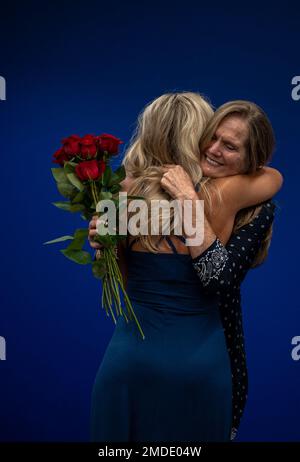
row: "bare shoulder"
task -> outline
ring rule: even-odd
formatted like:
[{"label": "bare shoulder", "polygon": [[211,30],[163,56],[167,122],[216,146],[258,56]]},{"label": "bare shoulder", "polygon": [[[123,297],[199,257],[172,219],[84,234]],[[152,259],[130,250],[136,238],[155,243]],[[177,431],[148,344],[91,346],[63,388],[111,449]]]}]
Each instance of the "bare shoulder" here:
[{"label": "bare shoulder", "polygon": [[[209,181],[205,182],[205,188],[209,195],[211,205],[215,213],[219,213],[219,208],[222,207],[223,209],[223,199],[227,200],[227,190],[231,190],[231,186],[233,176],[229,177],[211,178],[210,177]],[[207,196],[200,190],[199,198],[206,200]]]},{"label": "bare shoulder", "polygon": [[222,190],[226,190],[227,188],[231,188],[235,186],[235,185],[239,185],[243,183],[243,181],[247,181],[250,175],[246,175],[238,174],[237,175],[233,175],[224,177],[211,179],[210,182],[212,188],[219,188],[222,192]]}]

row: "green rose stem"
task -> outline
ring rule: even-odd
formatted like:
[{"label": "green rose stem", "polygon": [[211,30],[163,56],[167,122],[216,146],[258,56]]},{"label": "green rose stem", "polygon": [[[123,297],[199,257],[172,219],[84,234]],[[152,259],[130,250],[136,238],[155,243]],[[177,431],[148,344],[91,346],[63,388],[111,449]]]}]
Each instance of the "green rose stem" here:
[{"label": "green rose stem", "polygon": [[105,279],[104,291],[105,293],[106,298],[109,304],[112,305],[112,297],[109,285],[107,284],[107,280]]},{"label": "green rose stem", "polygon": [[108,309],[112,304],[112,298],[109,286],[107,283],[106,277],[103,281],[102,300],[102,307],[105,307],[107,315],[108,316],[109,316]]},{"label": "green rose stem", "polygon": [[109,249],[105,250],[104,251],[105,262],[108,269],[108,283],[109,287],[111,287],[114,298],[117,315],[119,315],[122,313],[122,309],[121,304],[118,288],[117,282],[115,278],[114,270],[111,259],[111,255],[109,251]]},{"label": "green rose stem", "polygon": [[132,305],[124,287],[122,276],[118,265],[116,261],[115,256],[111,248],[106,250],[110,253],[111,264],[112,263],[116,279],[120,286],[125,300],[125,304],[128,312],[132,314],[136,322],[143,339],[145,339],[145,336],[142,330],[139,322],[134,312]]},{"label": "green rose stem", "polygon": [[105,295],[106,297],[105,291],[105,287],[103,283],[102,293],[102,297],[101,302],[103,308],[105,308],[107,316],[109,316],[109,314],[107,310],[107,308],[105,304]]},{"label": "green rose stem", "polygon": [[128,319],[125,312],[122,309],[122,307],[119,292],[119,285],[124,297],[125,303],[128,313],[132,315],[136,322],[143,339],[145,339],[145,336],[137,319],[134,312],[132,305],[126,292],[124,287],[121,273],[118,266],[114,252],[111,248],[104,248],[103,253],[106,265],[108,270],[106,274],[103,279],[102,298],[102,307],[105,309],[108,316],[108,310],[110,311],[115,324],[116,324],[116,318],[113,312],[112,307],[112,300],[115,307],[118,315],[123,315],[128,324]]},{"label": "green rose stem", "polygon": [[[112,248],[108,247],[109,248],[104,247],[103,252],[104,259],[107,270],[107,274],[103,277],[102,298],[102,307],[105,309],[108,316],[108,309],[112,316],[114,322],[116,325],[116,319],[111,305],[114,304],[116,310],[117,316],[123,315],[127,323],[128,319],[122,308],[119,290],[119,286],[123,294],[126,308],[129,315],[132,315],[136,322],[143,339],[146,339],[138,320],[135,314],[129,298],[125,290],[121,273],[117,263],[115,254]],[[91,180],[90,185],[95,207],[99,201],[97,192],[97,188],[93,180]]]},{"label": "green rose stem", "polygon": [[104,301],[106,298],[106,302],[104,306],[105,306],[107,314],[108,314],[108,312],[107,308],[109,308],[110,311],[114,322],[116,325],[116,319],[112,309],[112,301],[108,299],[108,294],[107,287],[108,289],[107,281],[106,280],[104,285],[103,283],[103,285]]},{"label": "green rose stem", "polygon": [[91,185],[91,190],[93,198],[95,205],[95,210],[97,205],[97,204],[99,201],[97,195],[97,190],[95,184],[93,180],[91,180],[90,187]]}]

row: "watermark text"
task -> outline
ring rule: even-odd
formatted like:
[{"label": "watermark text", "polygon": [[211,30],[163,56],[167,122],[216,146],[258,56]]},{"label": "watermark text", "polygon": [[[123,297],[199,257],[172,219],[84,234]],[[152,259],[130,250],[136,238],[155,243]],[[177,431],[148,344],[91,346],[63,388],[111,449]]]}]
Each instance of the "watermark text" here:
[{"label": "watermark text", "polygon": [[145,235],[155,236],[160,235],[181,235],[185,234],[186,238],[186,245],[191,246],[201,245],[204,240],[204,201],[199,199],[197,201],[187,200],[182,201],[175,199],[171,201],[156,199],[151,200],[150,203],[141,199],[134,199],[127,202],[127,193],[122,191],[119,195],[119,208],[118,212],[114,201],[110,199],[99,201],[95,210],[101,214],[96,224],[97,233],[101,236],[106,235],[116,235],[118,230],[118,234],[126,236],[128,231],[132,236]]},{"label": "watermark text", "polygon": [[6,99],[6,81],[4,77],[2,76],[0,76],[0,101],[5,101]]},{"label": "watermark text", "polygon": [[292,89],[291,96],[294,101],[296,101],[300,100],[300,76],[294,76],[292,79],[291,83],[293,87]]},{"label": "watermark text", "polygon": [[6,341],[4,337],[0,336],[0,360],[6,360]]},{"label": "watermark text", "polygon": [[294,347],[291,352],[292,359],[295,361],[299,361],[300,359],[300,336],[294,336],[292,339],[291,343]]}]

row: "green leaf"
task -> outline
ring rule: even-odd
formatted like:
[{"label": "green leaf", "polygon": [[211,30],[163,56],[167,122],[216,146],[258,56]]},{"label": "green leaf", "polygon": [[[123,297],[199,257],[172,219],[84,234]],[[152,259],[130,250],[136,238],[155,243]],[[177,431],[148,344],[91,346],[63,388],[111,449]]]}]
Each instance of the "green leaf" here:
[{"label": "green leaf", "polygon": [[104,275],[108,272],[107,271],[104,261],[101,260],[97,260],[92,263],[92,269],[93,275],[97,278],[102,279]]},{"label": "green leaf", "polygon": [[77,229],[74,234],[74,238],[73,240],[67,248],[68,250],[71,249],[81,250],[83,246],[88,235],[89,231],[87,228],[80,228],[82,229]]},{"label": "green leaf", "polygon": [[73,240],[67,248],[67,250],[72,250],[70,249],[78,250],[82,250],[84,243],[85,239],[76,239],[74,238]]},{"label": "green leaf", "polygon": [[110,236],[109,234],[103,235],[96,234],[94,237],[94,241],[97,242],[98,242],[104,246],[105,247],[109,247],[113,245],[114,243],[113,239],[112,238],[116,236]]},{"label": "green leaf", "polygon": [[67,198],[71,198],[77,190],[76,189],[76,188],[69,183],[58,182],[57,185],[58,190],[62,196]]},{"label": "green leaf", "polygon": [[74,204],[74,205],[69,202],[66,202],[60,201],[58,202],[52,202],[53,205],[62,210],[72,212],[76,212],[85,210],[85,206],[82,204]]},{"label": "green leaf", "polygon": [[62,249],[60,250],[65,256],[66,257],[76,263],[84,265],[91,263],[92,263],[92,259],[90,253],[85,251],[75,249],[71,249],[67,248],[68,249]]},{"label": "green leaf", "polygon": [[72,162],[66,162],[64,166],[64,171],[66,175],[70,173],[74,173],[75,168],[77,164],[78,163]]},{"label": "green leaf", "polygon": [[63,168],[51,168],[52,173],[54,178],[58,183],[62,182],[63,183],[68,183],[68,180],[66,176]]},{"label": "green leaf", "polygon": [[99,195],[99,200],[104,200],[111,199],[112,197],[112,193],[108,191],[101,191]]},{"label": "green leaf", "polygon": [[79,228],[77,229],[76,229],[74,234],[74,238],[78,239],[79,238],[85,238],[87,237],[89,233],[89,229],[85,228]]},{"label": "green leaf", "polygon": [[126,175],[125,167],[122,164],[120,167],[115,170],[114,175],[118,175],[116,176],[120,179],[118,180],[121,181],[125,179]]},{"label": "green leaf", "polygon": [[113,173],[111,176],[110,180],[108,184],[108,187],[112,187],[114,185],[119,184],[120,180],[119,182],[119,176],[117,174]]},{"label": "green leaf", "polygon": [[80,191],[83,191],[85,188],[83,184],[79,179],[74,173],[68,173],[67,176],[68,180]]},{"label": "green leaf", "polygon": [[119,184],[115,184],[110,187],[110,191],[112,194],[116,194],[117,193],[121,190],[121,186]]},{"label": "green leaf", "polygon": [[52,204],[58,208],[66,211],[70,211],[70,209],[71,205],[69,201],[59,201],[57,202],[52,202]]},{"label": "green leaf", "polygon": [[106,168],[102,176],[102,182],[103,186],[108,187],[112,174],[113,173],[110,166],[106,166]]},{"label": "green leaf", "polygon": [[109,185],[108,186],[110,187],[114,185],[118,185],[123,181],[126,176],[126,172],[125,175],[123,171],[117,172],[119,171],[115,171],[112,175],[110,179]]},{"label": "green leaf", "polygon": [[54,243],[61,242],[68,240],[73,239],[73,236],[66,235],[64,236],[55,239],[53,240],[42,243],[45,245],[46,244],[50,244]]},{"label": "green leaf", "polygon": [[74,204],[73,206],[73,203],[70,207],[70,212],[78,212],[83,211],[85,210],[85,206],[82,204]]},{"label": "green leaf", "polygon": [[72,204],[79,203],[83,202],[85,198],[85,191],[81,191],[77,193],[72,199]]}]

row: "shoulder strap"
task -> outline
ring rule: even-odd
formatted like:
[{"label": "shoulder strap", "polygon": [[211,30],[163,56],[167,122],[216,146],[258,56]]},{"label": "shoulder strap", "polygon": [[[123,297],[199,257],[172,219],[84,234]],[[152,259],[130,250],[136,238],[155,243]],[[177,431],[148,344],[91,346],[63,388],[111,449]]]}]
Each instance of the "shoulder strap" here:
[{"label": "shoulder strap", "polygon": [[[138,238],[137,237],[133,239],[127,246],[128,250],[131,250],[133,245],[138,241]],[[129,242],[128,237],[127,235],[127,243]]]},{"label": "shoulder strap", "polygon": [[185,244],[186,244],[186,238],[183,236],[179,235],[175,235],[175,237],[176,237],[180,240]]},{"label": "shoulder strap", "polygon": [[171,239],[170,240],[169,236],[166,235],[165,238],[169,245],[173,251],[174,253],[178,254],[177,250]]}]

